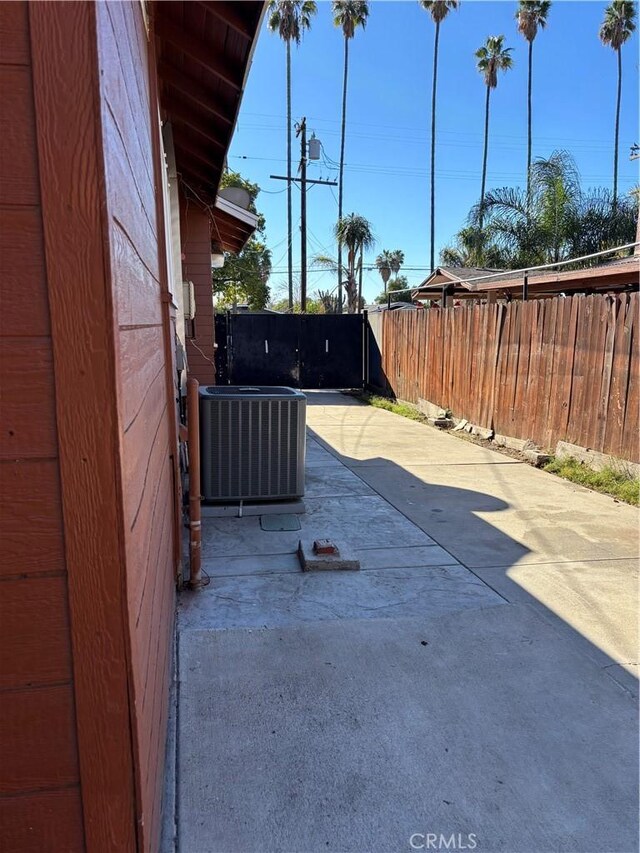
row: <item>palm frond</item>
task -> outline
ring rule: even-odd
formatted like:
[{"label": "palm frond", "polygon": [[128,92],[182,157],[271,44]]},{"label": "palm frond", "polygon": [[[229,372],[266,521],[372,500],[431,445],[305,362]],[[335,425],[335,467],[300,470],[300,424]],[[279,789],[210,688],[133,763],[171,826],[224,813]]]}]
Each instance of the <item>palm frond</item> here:
[{"label": "palm frond", "polygon": [[334,272],[336,272],[338,268],[337,260],[327,255],[317,254],[312,258],[312,265],[324,269]]},{"label": "palm frond", "polygon": [[498,71],[505,71],[509,69],[513,66],[513,59],[511,55],[513,49],[504,47],[505,35],[487,37],[485,44],[478,49],[475,53],[477,61],[477,68],[483,75],[487,86],[494,89],[497,85]]},{"label": "palm frond", "polygon": [[357,252],[360,248],[367,249],[371,248],[375,242],[370,223],[365,218],[357,214],[353,213],[341,218],[335,227],[335,235],[337,240],[344,245],[351,251]]},{"label": "palm frond", "polygon": [[635,3],[630,0],[615,0],[605,9],[605,16],[599,32],[600,40],[606,45],[617,51],[628,40],[635,29],[635,22],[636,14]]},{"label": "palm frond", "polygon": [[[527,216],[527,203],[526,192],[518,188],[503,187],[487,191],[485,195],[482,215],[483,221],[488,223],[498,217],[508,218],[513,221],[520,221]],[[480,205],[478,202],[471,210],[467,221],[475,227],[479,227],[480,221]]]},{"label": "palm frond", "polygon": [[310,28],[312,16],[317,13],[317,4],[312,0],[270,0],[268,8],[269,13],[267,24],[270,31],[276,33],[286,42],[292,42],[299,44],[304,31]]},{"label": "palm frond", "polygon": [[401,267],[404,262],[404,251],[397,249],[390,253],[390,264],[393,274],[397,277]]},{"label": "palm frond", "polygon": [[446,261],[465,261],[461,265],[523,267],[563,260],[634,242],[639,200],[633,192],[614,201],[613,193],[608,189],[582,190],[580,176],[573,157],[567,151],[557,150],[548,158],[536,158],[531,167],[531,195],[528,200],[524,189],[505,187],[490,190],[485,193],[481,231],[479,203],[471,209],[466,225],[456,234],[456,243],[446,249]]},{"label": "palm frond", "polygon": [[446,18],[449,12],[458,8],[460,4],[458,0],[419,0],[420,5],[429,13],[434,23],[439,24]]},{"label": "palm frond", "polygon": [[333,20],[334,25],[342,29],[344,37],[349,39],[354,37],[355,31],[358,27],[365,28],[369,14],[369,5],[367,0],[333,0],[332,4]]},{"label": "palm frond", "polygon": [[527,41],[532,42],[536,37],[539,28],[544,29],[547,23],[547,17],[552,3],[547,0],[520,0],[518,8],[515,15],[518,25],[518,29]]}]

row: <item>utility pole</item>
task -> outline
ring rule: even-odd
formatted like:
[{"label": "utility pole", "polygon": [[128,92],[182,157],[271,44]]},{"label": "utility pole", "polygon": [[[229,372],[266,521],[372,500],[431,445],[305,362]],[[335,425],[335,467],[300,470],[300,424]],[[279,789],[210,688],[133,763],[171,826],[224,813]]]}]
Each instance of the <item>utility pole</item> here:
[{"label": "utility pole", "polygon": [[[636,245],[634,249],[634,256],[640,257],[640,211],[639,209],[636,230]],[[640,159],[640,146],[636,143],[631,146],[630,155],[630,160],[632,161]]]},{"label": "utility pole", "polygon": [[[306,312],[307,286],[307,215],[306,198],[307,184],[319,184],[331,186],[337,186],[337,182],[324,180],[308,180],[306,171],[307,167],[307,159],[318,159],[319,154],[314,155],[313,151],[309,152],[306,135],[306,117],[296,124],[296,135],[301,137],[301,157],[299,169],[300,179],[286,176],[270,175],[272,179],[288,181],[288,186],[298,181],[301,186],[301,294],[300,300],[301,312]],[[319,143],[312,134],[311,142],[319,149]]]},{"label": "utility pole", "polygon": [[304,116],[297,128],[296,133],[301,139],[301,153],[300,170],[301,192],[301,280],[300,302],[301,313],[306,313],[307,281],[307,227],[306,204],[306,188],[307,180],[306,176],[307,158],[306,123],[306,119]]}]

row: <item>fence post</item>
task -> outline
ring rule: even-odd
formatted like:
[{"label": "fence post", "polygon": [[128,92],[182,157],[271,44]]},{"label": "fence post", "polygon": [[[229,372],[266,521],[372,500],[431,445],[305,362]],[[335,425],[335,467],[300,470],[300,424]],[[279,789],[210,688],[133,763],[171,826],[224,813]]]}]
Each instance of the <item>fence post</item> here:
[{"label": "fence post", "polygon": [[363,343],[363,365],[362,370],[363,374],[362,383],[363,390],[366,390],[369,383],[369,358],[370,336],[370,330],[368,320],[368,311],[363,309],[362,314],[363,331],[362,335]]}]

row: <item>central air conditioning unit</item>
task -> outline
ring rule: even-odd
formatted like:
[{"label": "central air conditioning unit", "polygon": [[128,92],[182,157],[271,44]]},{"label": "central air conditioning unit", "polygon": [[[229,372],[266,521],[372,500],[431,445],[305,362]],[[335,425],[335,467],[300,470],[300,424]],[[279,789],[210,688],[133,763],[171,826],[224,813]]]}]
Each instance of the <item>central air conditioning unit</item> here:
[{"label": "central air conditioning unit", "polygon": [[201,489],[203,499],[211,502],[284,500],[301,498],[304,493],[306,398],[301,392],[285,387],[207,386],[199,390],[201,472]]}]

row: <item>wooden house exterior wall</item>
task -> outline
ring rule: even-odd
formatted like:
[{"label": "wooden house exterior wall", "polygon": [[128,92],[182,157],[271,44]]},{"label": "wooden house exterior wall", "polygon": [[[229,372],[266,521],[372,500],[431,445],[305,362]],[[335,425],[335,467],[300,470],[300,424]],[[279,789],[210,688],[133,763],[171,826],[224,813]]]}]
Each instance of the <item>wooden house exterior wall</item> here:
[{"label": "wooden house exterior wall", "polygon": [[209,214],[192,202],[183,201],[181,213],[184,261],[183,266],[185,279],[193,282],[196,310],[193,326],[195,336],[186,338],[189,376],[196,378],[203,385],[215,384],[214,349],[214,316],[212,294],[211,251],[211,224]]},{"label": "wooden house exterior wall", "polygon": [[0,181],[0,380],[6,401],[0,433],[0,532],[2,536],[0,640],[2,647],[2,723],[0,727],[0,837],[12,851],[155,850],[159,848],[176,572],[178,562],[175,375],[171,345],[174,333],[168,298],[157,92],[152,51],[139,2],[51,4],[0,3],[0,82],[2,90]]},{"label": "wooden house exterior wall", "polygon": [[28,4],[4,3],[0,5],[0,86],[3,107],[0,113],[0,382],[3,394],[0,464],[0,624],[2,719],[0,726],[0,835],[7,850],[33,851],[83,848],[83,832],[74,699],[67,578],[60,487],[53,356],[36,139],[36,121],[32,82]]},{"label": "wooden house exterior wall", "polygon": [[101,122],[105,169],[108,235],[115,316],[118,369],[118,406],[120,418],[120,452],[129,629],[133,727],[140,850],[158,849],[173,628],[175,577],[175,453],[176,389],[166,379],[175,375],[165,343],[167,258],[163,250],[162,191],[157,147],[160,134],[157,100],[149,53],[151,49],[139,2],[100,3],[96,6],[101,86]]}]

